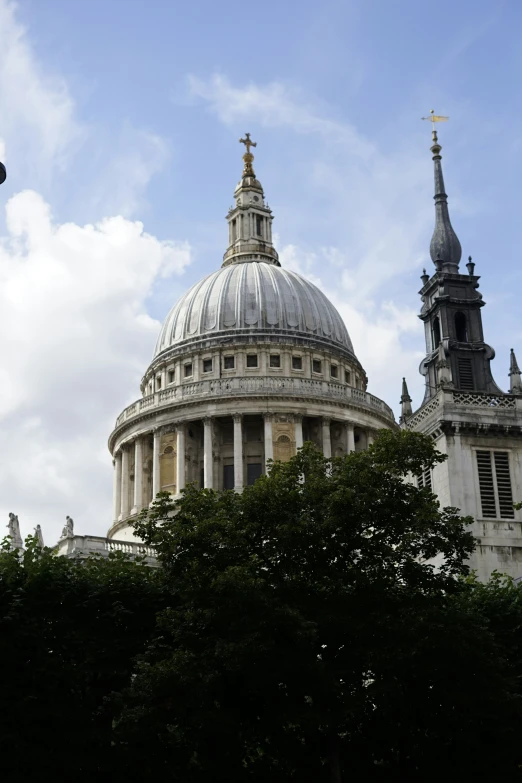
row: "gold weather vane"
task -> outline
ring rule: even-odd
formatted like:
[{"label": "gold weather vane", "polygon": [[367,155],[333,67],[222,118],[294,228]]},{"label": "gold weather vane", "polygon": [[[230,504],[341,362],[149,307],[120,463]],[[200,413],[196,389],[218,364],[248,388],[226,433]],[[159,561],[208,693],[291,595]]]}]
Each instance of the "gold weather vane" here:
[{"label": "gold weather vane", "polygon": [[440,115],[435,115],[433,108],[428,117],[423,117],[420,119],[430,121],[432,124],[432,138],[435,143],[437,140],[437,133],[435,127],[435,122],[443,122],[448,121],[449,117]]},{"label": "gold weather vane", "polygon": [[240,138],[239,143],[245,144],[246,150],[243,158],[245,165],[243,171],[243,176],[255,176],[255,174],[252,165],[254,159],[254,155],[250,151],[251,147],[256,147],[257,143],[252,141],[250,137],[250,133],[245,133],[245,138]]}]

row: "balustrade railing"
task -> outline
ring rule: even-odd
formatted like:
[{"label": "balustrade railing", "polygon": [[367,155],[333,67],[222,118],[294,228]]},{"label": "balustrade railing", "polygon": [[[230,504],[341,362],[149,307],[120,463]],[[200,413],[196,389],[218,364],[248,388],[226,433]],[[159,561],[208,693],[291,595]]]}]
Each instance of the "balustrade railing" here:
[{"label": "balustrade railing", "polygon": [[334,382],[302,378],[259,376],[261,377],[219,379],[198,381],[163,390],[156,394],[149,395],[133,403],[125,409],[116,421],[116,426],[150,408],[166,406],[174,401],[179,402],[205,397],[220,397],[248,395],[256,392],[269,395],[310,396],[326,399],[331,398],[350,400],[378,411],[390,419],[394,419],[392,409],[381,400],[365,391]]}]

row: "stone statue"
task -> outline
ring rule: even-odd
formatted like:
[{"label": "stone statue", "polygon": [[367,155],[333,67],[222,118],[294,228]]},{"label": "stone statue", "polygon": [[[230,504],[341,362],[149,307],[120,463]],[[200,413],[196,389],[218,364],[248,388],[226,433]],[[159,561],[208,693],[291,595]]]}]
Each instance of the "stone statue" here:
[{"label": "stone statue", "polygon": [[18,516],[11,512],[9,513],[8,534],[12,540],[12,545],[16,548],[22,548],[23,544],[21,536],[19,523]]},{"label": "stone statue", "polygon": [[42,548],[44,548],[44,543],[42,531],[41,526],[38,524],[35,529],[35,538],[37,539],[38,545]]},{"label": "stone statue", "polygon": [[61,534],[61,538],[66,538],[74,536],[74,523],[72,518],[67,515],[66,518],[66,523],[63,529]]}]

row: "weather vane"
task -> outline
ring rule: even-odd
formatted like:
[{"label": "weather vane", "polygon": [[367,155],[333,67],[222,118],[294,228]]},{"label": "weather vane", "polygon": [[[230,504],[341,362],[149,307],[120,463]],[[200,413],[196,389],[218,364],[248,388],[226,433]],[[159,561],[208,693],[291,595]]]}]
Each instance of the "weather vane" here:
[{"label": "weather vane", "polygon": [[443,122],[448,121],[449,117],[440,115],[435,115],[434,110],[431,108],[429,117],[423,117],[420,119],[430,121],[432,124],[432,137],[434,142],[438,141],[437,140],[437,133],[435,127],[435,122]]}]

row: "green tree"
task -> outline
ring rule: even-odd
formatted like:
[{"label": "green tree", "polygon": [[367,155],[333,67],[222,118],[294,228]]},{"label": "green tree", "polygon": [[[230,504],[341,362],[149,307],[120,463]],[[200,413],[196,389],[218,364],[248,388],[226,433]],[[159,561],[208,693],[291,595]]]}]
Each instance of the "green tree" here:
[{"label": "green tree", "polygon": [[34,537],[28,537],[23,555],[10,550],[7,538],[0,553],[0,669],[2,676],[0,695],[0,745],[3,777],[7,780],[33,780],[41,776],[54,780],[68,779],[89,780],[112,769],[111,744],[112,724],[119,705],[111,696],[128,684],[134,657],[143,650],[155,623],[155,613],[165,606],[161,571],[128,560],[119,553],[103,558],[94,558],[81,561],[57,557],[50,548],[41,549]]},{"label": "green tree", "polygon": [[170,593],[170,606],[159,615],[155,637],[140,661],[116,729],[116,741],[127,771],[145,763],[142,774],[191,783],[222,779],[229,781],[346,781],[363,770],[367,776],[397,770],[431,771],[473,767],[472,754],[488,729],[498,742],[511,742],[510,719],[518,707],[509,696],[510,680],[485,620],[455,598],[470,588],[457,577],[467,573],[465,562],[475,544],[466,527],[470,520],[451,508],[441,510],[430,490],[417,488],[406,479],[444,460],[428,438],[416,433],[383,431],[369,450],[326,461],[309,443],[289,463],[273,463],[269,474],[241,493],[188,489],[177,503],[164,493],[136,524],[137,534],[156,547]]}]

